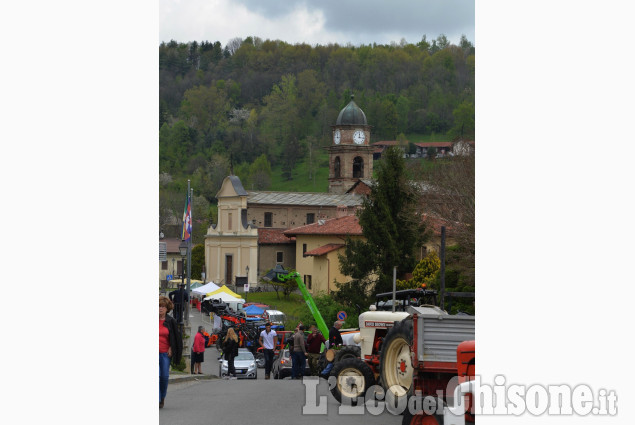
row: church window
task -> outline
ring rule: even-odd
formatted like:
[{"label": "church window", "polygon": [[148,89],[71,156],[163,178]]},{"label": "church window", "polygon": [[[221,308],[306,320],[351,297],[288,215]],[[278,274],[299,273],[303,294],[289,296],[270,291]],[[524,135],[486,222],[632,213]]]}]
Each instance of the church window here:
[{"label": "church window", "polygon": [[337,156],[334,160],[334,176],[335,178],[339,178],[341,177],[340,166],[340,158],[338,157]]},{"label": "church window", "polygon": [[363,159],[360,157],[355,157],[353,161],[353,178],[363,178],[364,176],[364,166]]}]

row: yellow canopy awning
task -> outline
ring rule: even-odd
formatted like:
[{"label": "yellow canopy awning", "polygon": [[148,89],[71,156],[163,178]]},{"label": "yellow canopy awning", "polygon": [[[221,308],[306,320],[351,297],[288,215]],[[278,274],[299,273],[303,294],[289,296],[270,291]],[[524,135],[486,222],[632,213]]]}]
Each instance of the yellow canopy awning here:
[{"label": "yellow canopy awning", "polygon": [[242,298],[241,296],[232,291],[225,285],[224,285],[215,291],[206,294],[206,297],[212,296],[217,294],[221,292],[225,293],[239,299]]}]

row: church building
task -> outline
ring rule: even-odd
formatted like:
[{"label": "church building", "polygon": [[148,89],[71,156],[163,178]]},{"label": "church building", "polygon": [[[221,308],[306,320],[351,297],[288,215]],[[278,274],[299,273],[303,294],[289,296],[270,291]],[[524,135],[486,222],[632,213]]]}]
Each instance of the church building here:
[{"label": "church building", "polygon": [[[355,213],[362,203],[363,195],[353,189],[361,179],[367,181],[372,178],[374,148],[370,144],[370,129],[364,113],[352,99],[340,112],[332,131],[332,145],[326,148],[329,154],[329,193],[246,191],[238,177],[232,175],[225,178],[217,195],[218,203],[218,223],[210,226],[205,238],[205,265],[208,279],[218,284],[236,285],[237,280],[255,285],[261,276],[278,264],[288,269],[295,269],[298,264],[295,232],[286,231],[305,226],[309,229],[329,229],[320,225],[349,215],[356,222]],[[328,288],[328,279],[335,274],[337,265],[330,265],[324,277],[316,276],[316,289]],[[337,248],[329,251],[329,258],[336,258],[336,252],[341,248],[346,233],[337,234]],[[319,250],[318,254],[310,253],[312,257],[327,258]],[[350,225],[359,238],[359,226]],[[308,258],[303,251],[301,259]]]}]

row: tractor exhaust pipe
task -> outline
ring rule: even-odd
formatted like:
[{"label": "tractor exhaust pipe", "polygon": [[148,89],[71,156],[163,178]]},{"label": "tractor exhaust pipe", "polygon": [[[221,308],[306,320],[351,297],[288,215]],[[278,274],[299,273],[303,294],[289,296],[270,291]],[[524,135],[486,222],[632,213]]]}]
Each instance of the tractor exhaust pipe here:
[{"label": "tractor exhaust pipe", "polygon": [[395,312],[396,304],[396,274],[397,268],[398,267],[394,266],[393,271],[393,291],[392,306],[392,310],[393,314]]}]

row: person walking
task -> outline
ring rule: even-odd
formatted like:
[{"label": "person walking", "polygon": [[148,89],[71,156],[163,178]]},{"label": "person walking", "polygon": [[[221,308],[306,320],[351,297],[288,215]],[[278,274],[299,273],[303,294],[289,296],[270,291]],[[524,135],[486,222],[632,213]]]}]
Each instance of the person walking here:
[{"label": "person walking", "polygon": [[[329,331],[329,344],[328,348],[331,349],[343,345],[343,341],[339,330],[342,326],[343,322],[339,321],[335,321],[333,327]],[[334,362],[329,362],[325,368],[320,374],[321,377],[327,379],[334,365]]]},{"label": "person walking", "polygon": [[228,363],[228,378],[236,379],[236,374],[234,364],[234,359],[238,354],[238,344],[239,346],[238,337],[233,328],[229,328],[226,336],[223,342],[223,352],[225,359]]},{"label": "person walking", "polygon": [[264,329],[261,333],[259,339],[259,344],[263,349],[263,353],[265,361],[265,379],[270,379],[270,374],[273,364],[274,350],[277,345],[277,333],[271,329],[271,323],[267,322]]},{"label": "person walking", "polygon": [[324,336],[320,333],[315,325],[311,325],[310,330],[311,332],[307,339],[307,354],[311,371],[312,376],[317,376],[319,372],[318,365],[322,344],[326,342]]},{"label": "person walking", "polygon": [[159,408],[164,408],[164,401],[166,397],[169,378],[170,363],[177,365],[180,363],[183,349],[182,337],[180,333],[179,327],[175,319],[167,314],[173,309],[173,304],[170,299],[164,296],[160,296],[159,299],[159,392]]},{"label": "person walking", "polygon": [[169,293],[169,298],[173,303],[174,307],[174,311],[173,316],[176,320],[178,324],[183,323],[183,313],[185,308],[185,304],[189,301],[189,296],[185,288],[185,284],[181,283],[178,290],[175,290]]},{"label": "person walking", "polygon": [[301,379],[304,374],[305,367],[306,363],[306,343],[304,337],[304,329],[305,329],[303,325],[299,325],[293,337],[292,364],[292,379]]},{"label": "person walking", "polygon": [[205,341],[204,332],[205,330],[204,326],[199,326],[198,331],[195,336],[194,341],[192,348],[192,360],[191,360],[194,365],[192,374],[202,374],[202,367],[201,363],[204,362],[205,345]]}]

